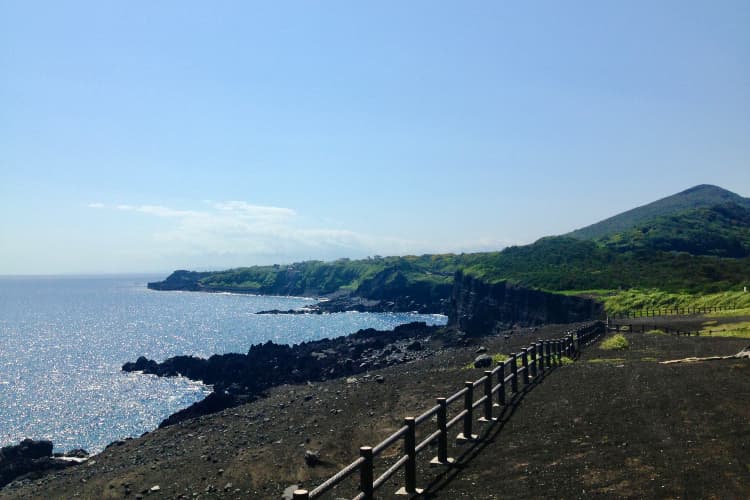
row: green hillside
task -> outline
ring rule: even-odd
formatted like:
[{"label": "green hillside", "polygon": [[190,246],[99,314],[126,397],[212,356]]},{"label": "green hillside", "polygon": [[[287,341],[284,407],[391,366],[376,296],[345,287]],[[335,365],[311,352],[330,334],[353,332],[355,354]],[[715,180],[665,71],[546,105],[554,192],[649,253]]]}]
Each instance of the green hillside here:
[{"label": "green hillside", "polygon": [[579,239],[600,239],[645,224],[657,217],[667,216],[693,209],[704,208],[731,203],[750,210],[750,200],[725,189],[711,185],[699,185],[676,194],[627,211],[591,225],[568,233],[567,236]]},{"label": "green hillside", "polygon": [[555,291],[605,289],[654,288],[671,292],[701,293],[718,292],[750,284],[750,258],[724,258],[706,255],[693,255],[683,252],[662,251],[646,248],[626,251],[590,241],[582,241],[566,237],[551,237],[542,239],[531,245],[512,247],[494,255],[478,254],[461,259],[468,272],[489,281],[513,280],[523,285]]},{"label": "green hillside", "polygon": [[652,300],[656,292],[680,296],[719,293],[741,290],[743,286],[750,286],[750,200],[714,186],[702,185],[625,213],[566,236],[545,237],[530,245],[510,247],[498,252],[367,258],[358,260],[342,259],[331,262],[309,261],[285,265],[247,267],[218,272],[177,271],[161,282],[148,284],[152,289],[167,290],[231,291],[258,294],[333,296],[348,294],[370,299],[391,300],[405,296],[419,299],[424,303],[443,303],[449,296],[455,272],[459,270],[489,282],[509,281],[530,287],[559,292],[594,291],[614,306],[616,302],[612,293],[602,291],[648,290],[648,296],[637,300]]},{"label": "green hillside", "polygon": [[740,258],[750,256],[750,209],[733,203],[724,204],[687,210],[670,215],[657,217],[624,231],[606,236],[596,241],[614,250],[623,251],[650,250],[685,252],[695,255],[710,255],[724,257]]}]

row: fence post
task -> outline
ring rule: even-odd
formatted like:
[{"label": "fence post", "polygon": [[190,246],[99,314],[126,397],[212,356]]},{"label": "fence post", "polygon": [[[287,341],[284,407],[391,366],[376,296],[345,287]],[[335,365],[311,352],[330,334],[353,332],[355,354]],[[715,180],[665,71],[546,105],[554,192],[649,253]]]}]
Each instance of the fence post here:
[{"label": "fence post", "polygon": [[570,340],[572,352],[573,354],[577,355],[578,351],[577,336],[575,333],[571,333],[570,336]]},{"label": "fence post", "polygon": [[373,448],[368,446],[360,447],[360,456],[365,459],[360,469],[360,489],[364,496],[365,500],[373,500]]},{"label": "fence post", "polygon": [[554,365],[558,366],[560,365],[560,361],[558,355],[558,341],[553,339],[551,347],[552,353],[552,358],[551,358]]},{"label": "fence post", "polygon": [[537,358],[536,349],[536,345],[532,343],[528,348],[530,356],[530,360],[529,364],[531,369],[531,375],[533,379],[536,379],[538,375],[537,365],[536,362]]},{"label": "fence post", "polygon": [[483,408],[484,406],[484,414],[482,420],[489,422],[493,420],[492,415],[492,408],[493,404],[492,399],[492,371],[484,371],[485,376],[484,389],[484,394],[485,398]]},{"label": "fence post", "polygon": [[309,499],[309,494],[308,490],[302,489],[298,489],[293,492],[293,500],[305,500]]},{"label": "fence post", "polygon": [[505,363],[504,361],[499,364],[497,374],[498,372],[498,382],[499,386],[498,391],[498,405],[505,405],[506,401],[505,396]]},{"label": "fence post", "polygon": [[547,368],[551,369],[552,365],[551,349],[551,345],[550,341],[545,341],[546,358]]},{"label": "fence post", "polygon": [[465,381],[465,387],[466,391],[464,401],[464,409],[465,411],[463,423],[463,432],[457,436],[457,441],[470,441],[476,439],[477,435],[472,434],[473,416],[473,382],[469,381]]},{"label": "fence post", "polygon": [[522,350],[522,359],[523,375],[523,379],[524,385],[529,385],[529,375],[528,356],[527,347]]},{"label": "fence post", "polygon": [[447,398],[441,397],[437,399],[438,408],[437,417],[437,424],[440,434],[438,437],[438,455],[429,462],[432,464],[447,465],[453,463],[454,459],[447,457],[447,440],[448,436],[447,421]]},{"label": "fence post", "polygon": [[518,392],[518,374],[517,357],[517,353],[512,353],[511,358],[511,372],[512,376],[511,381],[511,389],[514,394]]},{"label": "fence post", "polygon": [[544,375],[545,368],[544,357],[544,344],[542,340],[538,339],[537,344],[537,350],[539,353],[538,363],[539,371],[541,375]]},{"label": "fence post", "polygon": [[414,417],[406,417],[404,420],[407,430],[404,436],[404,445],[403,452],[408,457],[405,466],[405,486],[396,492],[397,495],[404,495],[417,494],[423,491],[416,487],[416,426]]}]

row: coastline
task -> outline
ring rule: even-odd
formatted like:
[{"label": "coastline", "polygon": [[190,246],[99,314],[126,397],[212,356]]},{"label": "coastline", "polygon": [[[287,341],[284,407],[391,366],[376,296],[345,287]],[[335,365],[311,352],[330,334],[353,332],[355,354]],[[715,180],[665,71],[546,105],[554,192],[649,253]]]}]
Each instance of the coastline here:
[{"label": "coastline", "polygon": [[[650,497],[654,491],[677,497],[686,490],[696,497],[738,498],[747,496],[749,475],[739,467],[750,458],[743,447],[747,389],[742,376],[750,366],[747,361],[700,365],[663,365],[656,361],[695,354],[707,355],[735,353],[748,340],[712,337],[692,337],[633,333],[629,351],[606,351],[594,346],[587,348],[581,359],[556,369],[524,397],[489,437],[473,445],[449,441],[449,455],[463,460],[449,477],[427,463],[436,450],[425,451],[417,468],[420,484],[447,498],[492,498],[491,491],[519,498],[531,498],[534,492],[554,490],[565,498],[580,496],[582,487],[593,495]],[[418,415],[435,405],[435,398],[455,392],[467,380],[481,376],[483,369],[467,367],[483,348],[490,354],[515,352],[532,341],[558,336],[575,325],[549,325],[518,329],[480,338],[464,338],[450,347],[437,338],[430,343],[434,356],[353,376],[270,388],[266,396],[247,404],[182,422],[112,446],[84,465],[21,481],[1,491],[8,499],[86,497],[132,498],[138,494],[160,497],[279,498],[292,484],[311,490],[358,457],[358,446],[373,445],[403,426],[403,416]],[[652,389],[642,394],[649,404],[626,397],[646,382]],[[569,479],[587,469],[586,484]],[[499,477],[485,472],[499,467],[508,473]],[[308,451],[320,458],[311,465],[304,459]],[[381,466],[388,467],[397,457],[382,457]],[[729,474],[724,481],[712,481],[716,473]],[[690,454],[685,453],[685,439],[689,439]],[[344,488],[335,495],[351,497]],[[486,424],[476,423],[480,435]],[[612,385],[622,389],[612,396]],[[513,468],[514,462],[530,465]],[[395,491],[395,482],[384,493]]]},{"label": "coastline", "polygon": [[[92,453],[79,448],[52,453],[52,441],[25,439],[17,444],[10,444],[2,448],[9,461],[0,460],[0,464],[6,464],[18,473],[17,477],[28,476],[40,476],[50,471],[57,471],[89,461],[95,462],[97,457],[103,453],[149,435],[156,430],[217,413],[266,397],[271,389],[291,383],[314,383],[363,373],[367,371],[426,358],[435,352],[418,344],[444,328],[440,326],[429,326],[423,322],[413,322],[385,331],[367,329],[329,339],[315,340],[294,345],[276,344],[270,341],[252,346],[248,352],[256,355],[228,354],[214,355],[207,359],[188,356],[176,356],[159,363],[142,357],[134,363],[124,363],[122,372],[163,377],[182,377],[194,384],[198,384],[211,390],[204,398],[169,415],[155,428],[147,430],[138,436],[112,440],[98,452]],[[249,385],[240,385],[241,380],[219,376],[224,367],[238,361],[247,364],[250,371],[244,374]],[[289,370],[269,369],[269,363],[295,363],[296,367]],[[339,354],[350,353],[351,348],[367,355],[356,357],[358,364],[350,357],[339,360]],[[213,376],[210,369],[203,371],[188,368],[186,364],[196,365],[209,364],[218,371]],[[16,480],[8,472],[5,485]],[[270,373],[272,378],[262,378],[264,373]],[[26,453],[29,447],[33,453]]]}]

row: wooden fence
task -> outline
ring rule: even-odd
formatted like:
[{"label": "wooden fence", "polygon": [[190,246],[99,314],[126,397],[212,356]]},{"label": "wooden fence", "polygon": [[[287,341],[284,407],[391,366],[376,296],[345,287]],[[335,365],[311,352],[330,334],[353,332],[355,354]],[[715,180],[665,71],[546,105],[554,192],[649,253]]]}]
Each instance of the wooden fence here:
[{"label": "wooden fence", "polygon": [[692,315],[703,314],[722,311],[733,310],[738,308],[736,304],[729,306],[695,307],[673,308],[649,308],[631,311],[626,311],[609,315],[609,319],[620,319],[646,317],[666,316],[671,315]]},{"label": "wooden fence", "polygon": [[[406,417],[402,427],[373,447],[367,446],[360,447],[360,457],[312,490],[297,489],[293,494],[294,499],[317,499],[354,474],[359,473],[359,492],[354,498],[358,500],[371,500],[375,494],[399,469],[404,469],[404,485],[395,493],[414,496],[422,491],[417,486],[417,455],[432,444],[437,443],[437,454],[429,463],[440,465],[450,465],[455,460],[448,456],[448,436],[451,429],[460,424],[461,430],[456,439],[461,442],[468,442],[477,439],[473,426],[477,414],[481,414],[479,421],[490,423],[494,422],[493,407],[504,407],[508,402],[507,395],[519,394],[519,382],[525,387],[555,367],[563,364],[563,357],[575,357],[582,347],[596,340],[605,330],[603,323],[597,322],[567,333],[563,338],[538,341],[516,353],[511,354],[507,360],[484,372],[484,376],[474,381],[467,381],[462,389],[447,397],[436,398],[436,405],[417,417]],[[378,477],[374,477],[374,460],[387,449],[401,441],[403,451],[400,457]],[[429,425],[434,421],[435,429],[419,443],[416,439],[416,428],[422,424]],[[462,402],[461,409],[454,417],[448,418],[450,405]]]},{"label": "wooden fence", "polygon": [[[682,335],[689,336],[696,335],[694,336],[706,335],[711,336],[713,332],[709,329],[707,332],[703,333],[699,330],[683,330],[661,325],[647,325],[644,323],[635,325],[631,324],[627,325],[623,324],[619,324],[608,327],[608,331],[623,332],[638,332],[642,333],[653,330],[660,330],[667,334],[679,336]],[[627,329],[623,328],[627,326]]]}]

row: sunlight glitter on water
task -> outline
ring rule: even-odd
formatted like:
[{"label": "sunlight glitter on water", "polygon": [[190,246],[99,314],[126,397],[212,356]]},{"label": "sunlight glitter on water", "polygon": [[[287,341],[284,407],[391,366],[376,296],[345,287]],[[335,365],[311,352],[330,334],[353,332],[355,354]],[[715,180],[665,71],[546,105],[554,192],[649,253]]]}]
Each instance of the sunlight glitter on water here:
[{"label": "sunlight glitter on water", "polygon": [[155,292],[145,289],[145,279],[123,278],[99,279],[24,279],[2,278],[0,284],[0,445],[15,443],[26,437],[53,440],[56,452],[81,447],[93,452],[100,451],[108,442],[152,430],[167,416],[205,397],[209,388],[182,378],[162,378],[121,372],[121,365],[142,355],[160,361],[171,356],[186,354],[207,357],[214,353],[245,352],[251,345],[271,340],[281,343],[292,343],[347,334],[363,328],[391,329],[399,324],[417,320],[435,324],[446,323],[443,316],[406,314],[256,315],[259,310],[297,308],[312,303],[312,299],[221,294]]}]

